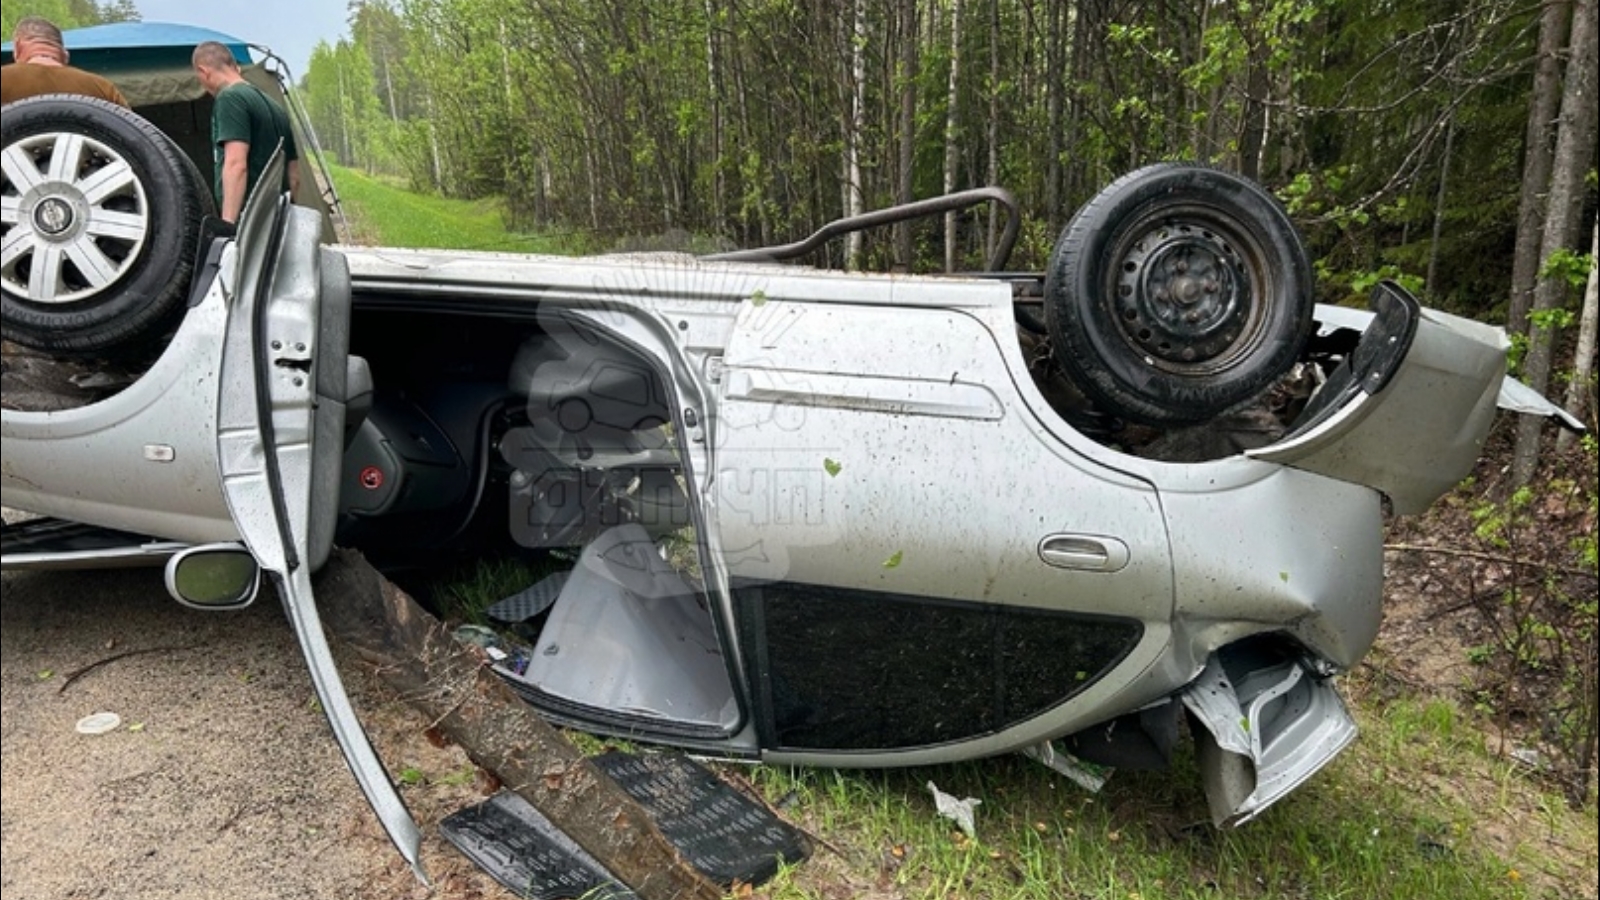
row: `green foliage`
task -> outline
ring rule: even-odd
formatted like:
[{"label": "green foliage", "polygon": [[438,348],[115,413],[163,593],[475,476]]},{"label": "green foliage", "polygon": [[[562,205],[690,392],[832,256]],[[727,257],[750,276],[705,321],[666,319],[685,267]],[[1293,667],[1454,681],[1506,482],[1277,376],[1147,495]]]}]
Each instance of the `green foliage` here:
[{"label": "green foliage", "polygon": [[1537,328],[1547,330],[1558,330],[1570,327],[1576,320],[1575,313],[1562,307],[1529,311],[1528,320]]},{"label": "green foliage", "polygon": [[1384,280],[1392,280],[1413,293],[1421,292],[1423,285],[1423,277],[1404,272],[1394,265],[1385,265],[1374,271],[1346,275],[1351,291],[1360,296],[1365,296],[1375,285]]},{"label": "green foliage", "polygon": [[0,9],[0,32],[6,41],[11,41],[17,21],[29,16],[40,16],[49,20],[63,30],[122,21],[137,21],[142,17],[132,0],[105,0],[101,3],[94,0],[8,0]]},{"label": "green foliage", "polygon": [[1566,248],[1560,248],[1544,260],[1539,273],[1539,278],[1556,278],[1564,281],[1573,288],[1582,289],[1596,261],[1588,254],[1580,254]]}]

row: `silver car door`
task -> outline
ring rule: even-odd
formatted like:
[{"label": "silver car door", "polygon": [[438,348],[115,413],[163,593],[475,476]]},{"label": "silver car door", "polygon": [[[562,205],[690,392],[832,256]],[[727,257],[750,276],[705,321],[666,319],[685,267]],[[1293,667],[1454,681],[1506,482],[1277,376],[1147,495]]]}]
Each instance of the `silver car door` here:
[{"label": "silver car door", "polygon": [[[314,211],[290,205],[285,195],[256,190],[243,213],[237,239],[239,260],[224,347],[222,387],[218,405],[218,456],[226,498],[241,535],[263,569],[276,584],[309,667],[317,695],[350,768],[394,843],[421,880],[420,833],[359,724],[336,668],[314,602],[310,575],[331,546],[330,521],[338,488],[328,489],[327,479],[336,478],[343,425],[342,393],[318,382],[336,381],[345,370],[344,322],[322,320],[348,317],[348,278],[343,276],[342,259],[319,246],[320,220]],[[261,177],[264,185],[281,179],[284,162],[279,154]],[[323,309],[330,302],[343,308]]]},{"label": "silver car door", "polygon": [[1009,295],[1003,285],[917,279],[797,275],[773,279],[741,310],[721,368],[714,492],[717,530],[735,585],[746,649],[769,730],[764,742],[803,755],[899,753],[906,762],[931,762],[964,754],[1005,752],[1086,725],[1148,667],[1168,643],[1172,600],[1171,559],[1157,495],[1149,484],[1077,456],[1048,431],[1018,393],[996,334],[1010,331]]}]

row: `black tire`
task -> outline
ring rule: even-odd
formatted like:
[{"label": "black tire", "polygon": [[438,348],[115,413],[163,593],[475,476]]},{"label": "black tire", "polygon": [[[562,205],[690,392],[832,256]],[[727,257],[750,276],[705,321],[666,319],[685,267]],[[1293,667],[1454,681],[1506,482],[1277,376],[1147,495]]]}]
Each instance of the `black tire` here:
[{"label": "black tire", "polygon": [[1157,164],[1129,173],[1105,188],[1072,218],[1052,253],[1045,287],[1045,312],[1056,360],[1075,383],[1110,414],[1161,427],[1198,423],[1246,402],[1279,378],[1297,360],[1313,328],[1313,271],[1301,238],[1282,206],[1260,186],[1235,174],[1192,164]]},{"label": "black tire", "polygon": [[211,194],[194,165],[177,146],[149,122],[126,108],[98,99],[58,94],[26,99],[6,106],[0,128],[6,160],[1,182],[6,212],[0,220],[6,254],[0,265],[0,313],[7,340],[58,355],[124,355],[169,332],[184,310],[202,218],[215,210]]}]

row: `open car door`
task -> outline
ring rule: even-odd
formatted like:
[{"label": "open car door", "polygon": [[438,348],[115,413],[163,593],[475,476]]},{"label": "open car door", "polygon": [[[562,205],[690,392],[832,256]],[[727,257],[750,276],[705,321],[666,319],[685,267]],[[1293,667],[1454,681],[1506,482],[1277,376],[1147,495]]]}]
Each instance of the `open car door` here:
[{"label": "open car door", "polygon": [[[276,584],[310,670],[317,695],[350,768],[392,840],[420,878],[420,834],[356,718],[336,668],[315,605],[309,576],[330,552],[348,389],[365,372],[360,361],[348,357],[349,279],[343,257],[320,248],[321,221],[315,211],[290,205],[286,194],[256,190],[245,207],[239,226],[225,342],[217,427],[218,455],[226,500],[243,539],[268,577]],[[285,163],[280,152],[262,175],[262,184],[280,183]]]}]

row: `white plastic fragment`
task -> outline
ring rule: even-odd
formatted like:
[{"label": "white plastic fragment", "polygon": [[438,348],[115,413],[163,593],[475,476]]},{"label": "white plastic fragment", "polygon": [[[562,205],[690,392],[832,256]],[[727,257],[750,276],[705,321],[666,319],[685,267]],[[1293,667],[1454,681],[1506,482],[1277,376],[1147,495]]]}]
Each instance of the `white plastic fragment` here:
[{"label": "white plastic fragment", "polygon": [[99,712],[81,718],[76,724],[76,729],[79,733],[89,735],[101,735],[114,730],[120,726],[121,722],[120,716],[113,712]]},{"label": "white plastic fragment", "polygon": [[1109,769],[1082,760],[1046,741],[1023,749],[1022,753],[1064,776],[1085,790],[1091,793],[1099,793],[1108,779],[1110,773]]},{"label": "white plastic fragment", "polygon": [[973,798],[958,799],[941,791],[934,782],[930,781],[926,785],[933,794],[938,814],[955,822],[965,835],[970,839],[975,839],[975,827],[974,817],[975,807],[983,801]]}]

